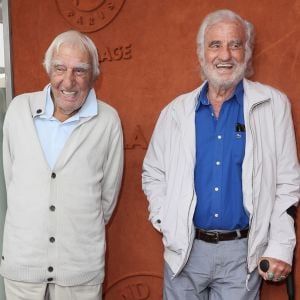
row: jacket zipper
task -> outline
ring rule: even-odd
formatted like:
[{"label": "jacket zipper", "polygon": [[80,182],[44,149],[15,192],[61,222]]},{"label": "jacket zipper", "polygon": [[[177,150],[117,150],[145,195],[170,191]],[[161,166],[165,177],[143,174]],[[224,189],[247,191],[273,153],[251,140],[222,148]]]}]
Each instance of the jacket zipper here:
[{"label": "jacket zipper", "polygon": [[[253,212],[251,218],[249,222],[249,229],[247,239],[248,237],[248,251],[246,261],[247,269],[247,273],[250,274],[249,266],[248,262],[249,252],[249,243],[252,225],[253,224],[253,220],[255,216],[256,206],[255,208],[254,193],[254,156],[253,154],[252,163],[252,176],[251,180],[252,188],[252,194]],[[252,105],[249,112],[249,123],[250,131],[252,136],[253,148],[255,147],[255,133],[252,127],[251,126],[252,123],[251,120],[253,113],[254,109],[261,104],[262,104],[268,101],[269,100],[263,100]]]}]

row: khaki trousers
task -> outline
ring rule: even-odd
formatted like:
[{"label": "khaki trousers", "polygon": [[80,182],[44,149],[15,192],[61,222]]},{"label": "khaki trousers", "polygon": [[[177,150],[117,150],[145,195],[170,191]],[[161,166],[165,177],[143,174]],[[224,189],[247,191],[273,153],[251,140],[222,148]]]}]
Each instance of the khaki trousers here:
[{"label": "khaki trousers", "polygon": [[50,283],[30,283],[8,280],[10,279],[4,279],[5,291],[6,296],[6,300],[102,300],[102,285],[85,285],[66,287]]}]

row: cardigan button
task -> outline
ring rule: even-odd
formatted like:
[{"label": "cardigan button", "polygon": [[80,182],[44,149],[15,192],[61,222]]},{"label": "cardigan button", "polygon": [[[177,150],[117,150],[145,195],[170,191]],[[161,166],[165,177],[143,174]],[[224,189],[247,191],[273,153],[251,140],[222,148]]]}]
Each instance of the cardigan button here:
[{"label": "cardigan button", "polygon": [[158,218],[157,223],[160,224],[161,222],[160,218],[159,220]]},{"label": "cardigan button", "polygon": [[53,272],[54,268],[51,266],[49,266],[48,269],[49,272]]},{"label": "cardigan button", "polygon": [[49,207],[50,211],[55,211],[56,209],[57,208],[53,205],[52,205]]},{"label": "cardigan button", "polygon": [[52,179],[56,178],[56,173],[53,172],[51,175],[51,178],[54,178]]},{"label": "cardigan button", "polygon": [[54,237],[50,237],[49,240],[52,244],[53,243],[55,242],[55,238]]},{"label": "cardigan button", "polygon": [[36,112],[38,114],[42,113],[42,109],[37,109]]},{"label": "cardigan button", "polygon": [[51,282],[52,280],[53,282],[53,278],[48,278],[47,281]]}]

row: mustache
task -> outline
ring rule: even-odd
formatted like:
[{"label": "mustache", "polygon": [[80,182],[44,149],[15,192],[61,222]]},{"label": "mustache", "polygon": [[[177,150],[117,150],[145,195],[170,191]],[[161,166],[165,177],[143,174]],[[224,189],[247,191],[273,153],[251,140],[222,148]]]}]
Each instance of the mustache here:
[{"label": "mustache", "polygon": [[[243,63],[237,62],[235,59],[231,58],[227,60],[217,59],[217,58],[211,63],[209,63],[205,62],[201,67],[201,73],[202,79],[207,80],[212,85],[218,88],[230,88],[236,85],[245,75],[246,68],[247,64],[245,62]],[[224,80],[215,72],[215,68],[217,69],[222,68],[226,68],[234,70],[231,76],[232,77],[225,80]]]},{"label": "mustache", "polygon": [[221,60],[223,59],[216,58],[213,62],[214,65],[222,64],[226,64],[237,65],[241,63],[238,63],[236,59],[232,58],[225,60]]}]

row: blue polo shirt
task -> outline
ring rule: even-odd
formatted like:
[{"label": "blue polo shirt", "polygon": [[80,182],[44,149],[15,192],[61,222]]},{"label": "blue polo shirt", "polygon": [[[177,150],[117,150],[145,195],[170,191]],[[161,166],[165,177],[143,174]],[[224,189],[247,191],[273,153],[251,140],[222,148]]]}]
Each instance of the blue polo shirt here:
[{"label": "blue polo shirt", "polygon": [[242,229],[248,227],[249,219],[247,214],[243,206],[242,181],[242,163],[244,158],[245,146],[245,131],[243,109],[243,102],[244,92],[242,80],[238,85],[232,97],[223,103],[218,118],[215,118],[212,107],[207,97],[208,84],[205,85],[200,93],[195,115],[196,139],[196,161],[194,178],[197,197],[196,209],[194,215],[194,225],[199,228],[207,230],[227,230]]}]

